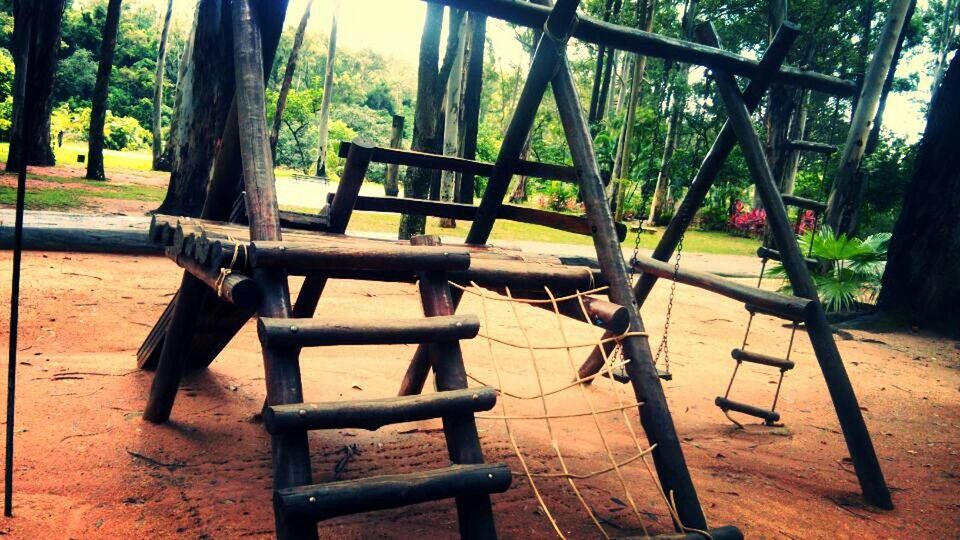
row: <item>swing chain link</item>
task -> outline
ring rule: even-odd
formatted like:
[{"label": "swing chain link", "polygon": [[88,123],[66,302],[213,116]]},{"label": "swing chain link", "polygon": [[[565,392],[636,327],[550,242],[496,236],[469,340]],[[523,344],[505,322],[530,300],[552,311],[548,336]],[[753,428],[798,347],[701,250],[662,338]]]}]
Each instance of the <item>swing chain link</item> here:
[{"label": "swing chain link", "polygon": [[664,372],[670,373],[669,343],[668,342],[672,311],[674,303],[677,279],[679,273],[683,248],[684,235],[681,235],[677,245],[675,261],[673,274],[665,317],[663,333],[654,361],[654,365],[658,366],[662,354],[664,361]]}]

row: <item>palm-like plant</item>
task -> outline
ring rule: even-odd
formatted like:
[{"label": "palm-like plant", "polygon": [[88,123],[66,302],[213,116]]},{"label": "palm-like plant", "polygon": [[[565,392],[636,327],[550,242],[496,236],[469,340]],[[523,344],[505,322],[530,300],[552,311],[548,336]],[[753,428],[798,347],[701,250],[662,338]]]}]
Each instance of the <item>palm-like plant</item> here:
[{"label": "palm-like plant", "polygon": [[[827,311],[835,312],[852,310],[860,300],[871,304],[876,297],[885,265],[890,233],[878,233],[863,239],[847,237],[844,233],[838,236],[827,226],[818,231],[805,233],[797,239],[803,253],[808,253],[820,263],[812,272],[819,296]],[[792,293],[784,267],[778,263],[766,272],[766,276],[783,279],[782,292]]]}]

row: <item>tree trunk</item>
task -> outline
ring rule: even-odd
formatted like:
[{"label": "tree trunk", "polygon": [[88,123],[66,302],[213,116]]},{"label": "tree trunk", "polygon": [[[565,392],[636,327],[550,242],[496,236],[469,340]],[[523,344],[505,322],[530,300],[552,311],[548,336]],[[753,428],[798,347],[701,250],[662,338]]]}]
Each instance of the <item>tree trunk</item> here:
[{"label": "tree trunk", "polygon": [[275,161],[276,158],[276,147],[282,122],[288,94],[291,86],[296,67],[300,49],[302,45],[307,24],[309,18],[313,0],[308,0],[305,10],[299,23],[281,84],[274,115],[270,137],[270,143],[271,153]]},{"label": "tree trunk", "polygon": [[865,151],[865,155],[870,155],[875,149],[879,141],[879,137],[882,124],[882,120],[888,96],[892,88],[895,77],[897,67],[901,56],[904,43],[916,6],[916,0],[911,1],[904,19],[900,34],[898,38],[889,70],[885,79],[878,106],[874,124],[869,135]]},{"label": "tree trunk", "polygon": [[[603,70],[605,61],[609,62],[611,60],[607,56],[607,50],[603,45],[598,45],[597,50],[591,95],[588,113],[588,121],[591,125],[597,123],[597,113],[600,96],[600,92],[603,76]],[[610,16],[613,0],[604,0],[604,6],[601,14],[602,20],[606,22],[610,20]]]},{"label": "tree trunk", "polygon": [[[644,77],[647,59],[646,55],[639,55],[634,58],[634,65],[630,85],[626,116],[622,129],[622,138],[618,153],[620,156],[619,165],[616,169],[613,206],[615,221],[622,221],[624,212],[623,208],[626,195],[626,182],[630,176],[632,165],[632,149],[636,109],[639,102],[640,91]],[[642,23],[644,31],[651,32],[656,6],[656,0],[648,0],[641,10],[638,3],[638,14],[642,16]]]},{"label": "tree trunk", "polygon": [[881,37],[866,74],[857,107],[840,160],[839,167],[831,192],[825,217],[825,223],[830,226],[839,234],[854,235],[856,231],[866,183],[866,178],[859,169],[872,123],[875,119],[883,84],[890,66],[905,16],[911,0],[893,0]]},{"label": "tree trunk", "polygon": [[170,128],[167,135],[161,157],[158,164],[158,170],[172,172],[172,166],[176,132],[175,127],[179,125],[179,117],[183,93],[181,90],[185,78],[186,68],[190,60],[192,54],[194,34],[191,32],[190,36],[185,44],[180,56],[178,66],[177,84],[174,102],[174,106],[170,122]]},{"label": "tree trunk", "polygon": [[[418,80],[412,144],[411,150],[438,154],[442,148],[441,115],[440,110],[444,94],[444,89],[452,69],[453,57],[459,46],[459,32],[449,32],[443,61],[438,70],[440,39],[443,22],[443,5],[428,4],[419,52]],[[404,179],[404,198],[428,199],[433,172],[428,169],[408,167]],[[398,230],[399,238],[406,239],[425,233],[425,216],[402,214]],[[451,9],[449,25],[450,29],[458,29],[463,12]]]},{"label": "tree trunk", "polygon": [[321,113],[319,123],[319,153],[316,165],[316,177],[327,177],[326,162],[328,139],[328,128],[330,103],[332,98],[337,36],[337,19],[339,4],[335,5],[329,38],[328,53],[327,57],[321,106]]},{"label": "tree trunk", "polygon": [[[607,60],[605,63],[603,77],[601,84],[596,114],[596,121],[599,122],[605,118],[607,109],[612,77],[612,69],[616,61],[617,53],[616,49],[607,49]],[[613,10],[611,14],[611,19],[614,23],[618,23],[622,4],[622,0],[614,0]]]},{"label": "tree trunk", "polygon": [[[784,184],[788,163],[792,157],[788,147],[789,137],[791,130],[791,121],[794,117],[798,92],[781,84],[772,84],[768,96],[765,118],[766,136],[766,156],[778,188],[782,191]],[[787,17],[787,0],[770,0],[768,7],[768,43],[772,42],[774,35]],[[762,208],[762,203],[758,194],[755,190],[753,202],[754,208]]]},{"label": "tree trunk", "polygon": [[[455,157],[459,155],[460,147],[461,102],[464,56],[465,52],[464,48],[466,32],[466,18],[461,16],[460,25],[456,28],[451,27],[449,31],[460,33],[459,45],[456,49],[450,76],[447,81],[445,97],[445,117],[443,155]],[[456,173],[452,171],[443,171],[441,177],[440,194],[440,200],[446,202],[453,202],[455,197]],[[451,218],[440,218],[439,223],[441,228],[456,228],[456,221]]]},{"label": "tree trunk", "polygon": [[166,170],[169,166],[164,167],[163,158],[162,121],[163,86],[164,81],[168,34],[173,10],[173,0],[168,0],[166,12],[161,32],[156,63],[153,102],[152,143],[152,170]]},{"label": "tree trunk", "polygon": [[960,55],[954,55],[937,94],[930,106],[927,124],[921,144],[914,171],[888,250],[888,259],[878,304],[881,313],[902,319],[910,324],[943,332],[953,338],[960,338],[960,249],[960,152],[956,152],[956,142],[960,137]]},{"label": "tree trunk", "polygon": [[202,208],[213,164],[234,93],[233,59],[230,2],[223,0],[204,0],[198,3],[189,53],[182,71],[171,130],[171,175],[166,197],[157,212],[194,217],[198,216]]},{"label": "tree trunk", "polygon": [[93,94],[91,116],[89,128],[87,167],[86,178],[94,180],[105,180],[103,160],[104,136],[104,128],[106,116],[109,84],[116,44],[122,5],[122,0],[109,0],[101,42],[99,63],[96,82]]},{"label": "tree trunk", "polygon": [[[395,164],[387,164],[386,169],[384,183],[385,196],[397,197],[399,193],[397,181],[399,169],[399,166]],[[400,115],[394,115],[392,125],[390,148],[402,148],[405,118]]]},{"label": "tree trunk", "polygon": [[[475,13],[468,13],[469,34],[466,74],[463,93],[463,158],[475,160],[476,156],[482,89],[484,52],[486,37],[486,17]],[[460,186],[458,191],[457,202],[468,204],[473,204],[475,185],[474,174],[464,173],[461,178]]]},{"label": "tree trunk", "polygon": [[935,96],[940,86],[943,76],[949,53],[952,46],[956,26],[960,17],[960,2],[957,0],[946,0],[944,7],[944,11],[939,32],[938,46],[936,51],[937,55],[937,62],[935,66],[933,81],[931,85],[931,96]]},{"label": "tree trunk", "polygon": [[[23,94],[15,92],[12,109],[11,137],[6,168],[7,172],[14,172],[22,169],[24,155],[28,156],[28,165],[54,166],[55,158],[50,139],[50,119],[55,81],[62,20],[66,0],[50,0],[42,2],[14,2],[15,26],[24,31],[14,30],[14,48],[27,47],[29,57],[27,78],[22,86]],[[23,70],[21,55],[14,51],[17,73]],[[31,125],[29,141],[23,139],[23,123]],[[29,95],[28,107],[24,107],[25,95]]]}]

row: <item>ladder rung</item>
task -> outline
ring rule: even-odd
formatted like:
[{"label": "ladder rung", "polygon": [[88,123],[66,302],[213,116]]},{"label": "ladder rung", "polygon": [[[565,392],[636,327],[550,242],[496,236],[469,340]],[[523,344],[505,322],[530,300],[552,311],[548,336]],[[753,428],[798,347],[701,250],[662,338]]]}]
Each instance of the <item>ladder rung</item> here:
[{"label": "ladder rung", "polygon": [[250,265],[255,268],[277,268],[318,271],[323,270],[338,270],[449,271],[459,271],[468,269],[470,265],[469,250],[437,246],[405,246],[385,244],[374,247],[339,245],[301,241],[259,241],[248,244]]},{"label": "ladder rung", "polygon": [[[778,261],[781,261],[781,256],[778,250],[762,246],[757,249],[757,256],[763,259],[770,259]],[[819,264],[817,260],[812,258],[804,257],[803,259],[808,268],[814,268]]]},{"label": "ladder rung", "polygon": [[822,213],[826,210],[827,206],[826,204],[819,201],[796,196],[791,194],[782,194],[781,197],[785,205],[810,210],[816,213]]},{"label": "ladder rung", "polygon": [[346,320],[341,318],[333,319],[302,318],[298,319],[272,318],[259,318],[258,329],[261,342],[265,347],[280,346],[308,347],[313,346],[412,344],[447,342],[473,338],[479,333],[480,321],[475,315],[453,315],[400,320],[390,319],[380,320],[360,319]]},{"label": "ladder rung", "polygon": [[751,313],[756,314],[762,314],[798,323],[803,321],[804,319],[799,317],[795,314],[788,312],[779,311],[770,307],[766,307],[753,304],[745,304],[745,309]]},{"label": "ladder rung", "polygon": [[733,411],[762,419],[768,423],[773,423],[779,421],[780,417],[780,413],[737,402],[721,397],[715,398],[715,403],[722,411]]},{"label": "ladder rung", "polygon": [[319,521],[345,515],[400,507],[430,501],[454,497],[500,493],[508,489],[512,481],[511,472],[505,464],[478,464],[474,465],[454,465],[446,468],[417,473],[379,476],[374,477],[281,489],[275,492],[275,508],[287,519],[294,522]]},{"label": "ladder rung", "polygon": [[358,429],[375,430],[387,425],[490,410],[496,404],[497,394],[493,388],[485,387],[439,392],[431,394],[342,402],[308,403],[269,406],[264,409],[263,419],[268,432],[274,434],[289,431],[354,428]]},{"label": "ladder rung", "polygon": [[731,355],[735,360],[774,367],[785,371],[793,369],[796,364],[792,361],[750,351],[746,351],[739,349],[733,349]]}]

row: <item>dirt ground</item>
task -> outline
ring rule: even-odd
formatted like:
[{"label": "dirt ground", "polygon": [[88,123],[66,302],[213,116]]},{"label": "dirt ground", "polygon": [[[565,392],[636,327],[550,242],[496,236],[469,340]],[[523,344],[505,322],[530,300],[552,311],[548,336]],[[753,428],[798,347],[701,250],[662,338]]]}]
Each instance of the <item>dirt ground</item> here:
[{"label": "dirt ground", "polygon": [[[257,417],[264,395],[263,371],[254,326],[250,323],[208,371],[185,380],[169,425],[155,426],[140,419],[152,375],[136,370],[135,351],[176,289],[180,271],[164,258],[29,252],[24,258],[16,434],[14,518],[0,520],[0,534],[17,538],[212,538],[271,537],[273,531],[269,440]],[[670,333],[671,368],[675,379],[665,389],[702,504],[712,525],[735,524],[750,538],[955,538],[960,530],[960,344],[914,334],[870,334],[852,330],[839,342],[898,508],[887,513],[863,506],[833,410],[807,338],[799,334],[792,358],[799,364],[787,377],[778,407],[784,427],[732,426],[712,403],[724,390],[734,364],[728,351],[740,345],[747,314],[737,303],[680,285]],[[346,462],[342,479],[421,470],[448,464],[438,420],[385,428],[377,432],[311,432],[315,481],[331,481],[338,461]],[[317,348],[303,352],[304,394],[312,401],[364,399],[395,394],[413,346]],[[611,537],[643,533],[623,486],[627,485],[644,524],[654,533],[670,529],[666,508],[640,460],[623,466],[623,484],[611,473],[576,482]],[[451,500],[339,519],[321,524],[324,538],[456,537],[456,514]],[[609,466],[597,425],[619,463],[638,453],[620,413],[603,413],[596,426],[590,416],[551,421],[554,436],[570,470],[582,474]],[[319,314],[340,317],[420,317],[414,286],[337,281],[324,294]],[[519,306],[520,325],[506,302],[489,302],[486,314],[479,298],[468,295],[459,312],[480,315],[484,333],[511,341],[523,342],[523,328],[537,345],[562,343],[556,320],[544,310]],[[555,537],[522,472],[507,493],[492,497],[502,538]],[[564,479],[536,478],[536,484],[565,535],[575,539],[600,537]],[[631,403],[625,388],[604,379],[586,390],[571,388],[546,398],[549,415],[588,412],[587,398],[597,411],[619,408],[619,398]],[[530,469],[539,473],[561,471],[544,421],[516,420],[510,425]],[[529,353],[497,344],[494,348],[506,392],[531,396],[539,394]],[[563,351],[541,351],[535,356],[544,389],[563,388],[589,349],[575,349],[571,358]],[[772,368],[744,366],[734,387],[733,398],[760,405],[770,403],[777,374]],[[523,470],[511,447],[501,419],[478,419],[487,461],[506,461],[515,473]],[[757,319],[749,344],[755,350],[782,355],[790,332],[777,320]],[[463,344],[468,372],[485,383],[496,384],[496,372],[486,340],[479,338]],[[657,287],[643,312],[655,347],[660,338],[668,288]],[[541,401],[502,397],[509,415],[543,415]],[[569,321],[562,326],[571,344],[597,339],[598,330]],[[9,282],[10,253],[0,253],[0,282]],[[3,335],[7,333],[8,311],[0,313]],[[10,289],[4,284],[0,298],[8,306]],[[635,427],[637,410],[626,410]]]}]

